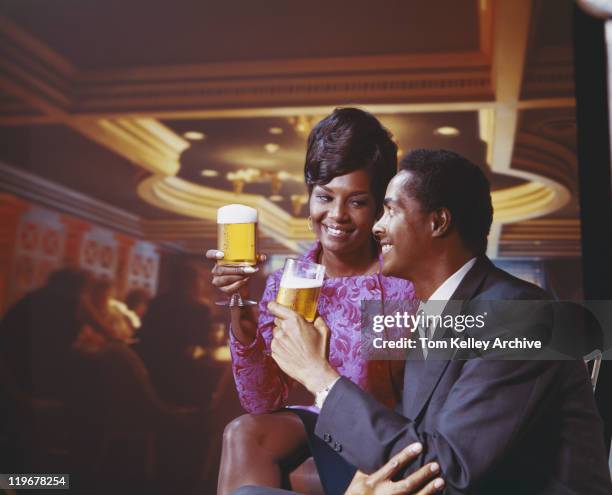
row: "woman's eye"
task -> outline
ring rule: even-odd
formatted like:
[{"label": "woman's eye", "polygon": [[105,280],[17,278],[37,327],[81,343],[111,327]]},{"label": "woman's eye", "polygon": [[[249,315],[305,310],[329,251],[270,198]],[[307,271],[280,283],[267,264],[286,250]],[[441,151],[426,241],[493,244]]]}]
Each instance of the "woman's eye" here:
[{"label": "woman's eye", "polygon": [[331,201],[332,198],[328,195],[317,195],[317,199],[318,199],[325,202]]},{"label": "woman's eye", "polygon": [[362,207],[367,205],[367,201],[363,200],[354,200],[356,201],[352,201],[352,205],[356,207]]}]

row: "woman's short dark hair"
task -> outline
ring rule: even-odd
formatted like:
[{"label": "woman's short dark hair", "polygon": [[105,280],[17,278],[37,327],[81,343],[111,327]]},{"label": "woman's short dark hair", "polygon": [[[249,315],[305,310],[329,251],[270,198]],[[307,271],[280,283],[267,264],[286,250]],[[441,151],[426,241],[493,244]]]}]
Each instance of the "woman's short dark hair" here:
[{"label": "woman's short dark hair", "polygon": [[392,135],[371,113],[355,108],[337,108],[313,128],[308,139],[304,175],[309,194],[311,194],[315,185],[325,185],[336,177],[360,170],[364,170],[370,178],[370,188],[375,200],[377,211],[381,211],[387,185],[397,170],[397,146],[392,139]]},{"label": "woman's short dark hair", "polygon": [[452,151],[441,150],[415,149],[400,161],[400,170],[410,172],[412,176],[407,193],[419,202],[424,211],[430,212],[440,208],[447,208],[451,214],[452,221],[465,245],[476,255],[485,254],[487,245],[487,239],[492,221],[493,213],[489,181],[481,169],[464,157]]}]

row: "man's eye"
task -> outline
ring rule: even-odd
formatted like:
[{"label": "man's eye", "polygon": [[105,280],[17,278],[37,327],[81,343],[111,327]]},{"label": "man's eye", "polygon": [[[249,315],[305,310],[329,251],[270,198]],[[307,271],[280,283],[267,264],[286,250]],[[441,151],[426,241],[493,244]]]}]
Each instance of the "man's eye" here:
[{"label": "man's eye", "polygon": [[366,200],[354,200],[356,201],[352,201],[352,205],[356,207],[360,207],[368,205]]}]

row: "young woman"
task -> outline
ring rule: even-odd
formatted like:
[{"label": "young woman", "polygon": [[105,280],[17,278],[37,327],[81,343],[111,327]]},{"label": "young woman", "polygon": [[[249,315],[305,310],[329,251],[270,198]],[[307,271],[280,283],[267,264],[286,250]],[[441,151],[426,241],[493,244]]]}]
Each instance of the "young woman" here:
[{"label": "young woman", "polygon": [[[391,407],[395,401],[393,377],[399,375],[394,372],[391,361],[367,361],[360,353],[361,300],[370,299],[384,301],[414,298],[413,289],[409,282],[380,275],[380,251],[370,230],[381,212],[386,186],[396,172],[397,148],[389,133],[374,116],[357,108],[338,109],[317,124],[309,136],[304,173],[309,195],[310,222],[318,240],[302,258],[325,266],[326,276],[318,303],[318,311],[331,328],[329,360],[339,373],[357,384]],[[285,408],[291,383],[268,354],[272,337],[273,317],[266,309],[267,302],[276,298],[281,275],[280,270],[269,276],[257,311],[252,308],[232,309],[230,339],[234,375],[241,404],[250,413],[234,420],[227,427],[224,434],[218,493],[222,495],[231,493],[242,485],[281,487],[283,472],[313,455],[326,494],[343,493],[355,473],[355,469],[313,434],[317,412],[311,408]],[[215,266],[213,284],[228,295],[239,291],[248,298],[249,269]],[[213,260],[223,255],[211,249],[206,255]]]}]

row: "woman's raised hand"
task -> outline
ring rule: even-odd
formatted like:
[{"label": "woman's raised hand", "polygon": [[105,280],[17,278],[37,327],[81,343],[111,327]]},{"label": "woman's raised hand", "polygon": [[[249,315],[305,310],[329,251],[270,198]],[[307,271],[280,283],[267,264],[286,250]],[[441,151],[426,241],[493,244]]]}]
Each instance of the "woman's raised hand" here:
[{"label": "woman's raised hand", "polygon": [[[263,254],[257,256],[257,266],[226,266],[216,263],[212,271],[213,278],[211,283],[222,292],[229,296],[239,291],[242,297],[247,297],[248,293],[248,284],[251,276],[259,270],[259,266],[268,258]],[[223,251],[212,249],[206,252],[206,258],[215,261],[219,261],[223,260]]]}]

